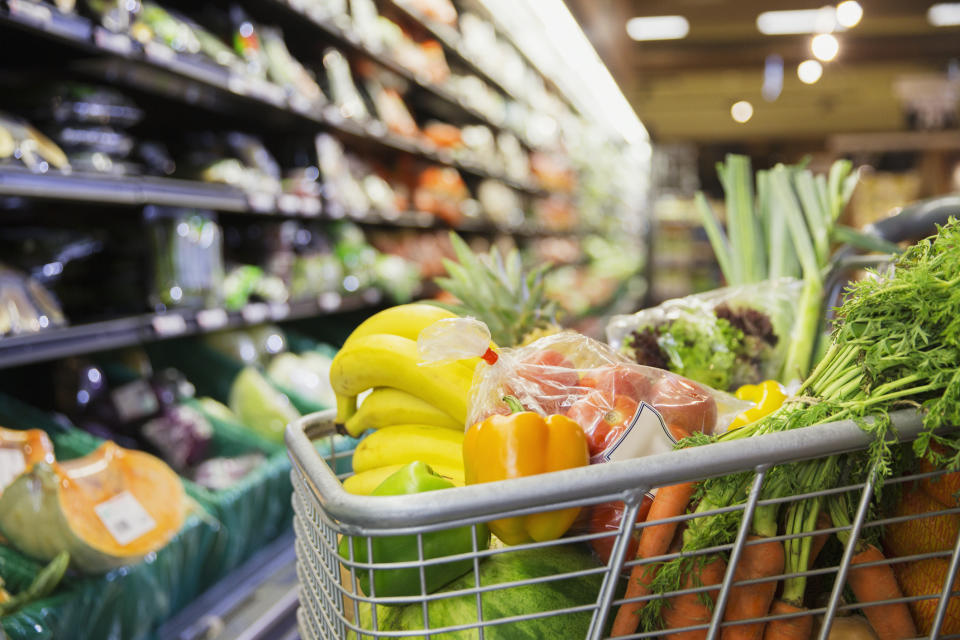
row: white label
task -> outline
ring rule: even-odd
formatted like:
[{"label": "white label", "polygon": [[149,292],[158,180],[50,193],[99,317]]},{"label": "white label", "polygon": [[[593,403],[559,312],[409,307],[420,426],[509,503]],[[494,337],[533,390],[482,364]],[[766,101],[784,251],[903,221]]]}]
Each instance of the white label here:
[{"label": "white label", "polygon": [[146,42],[144,49],[146,56],[156,61],[167,63],[175,59],[177,54],[171,49],[165,45],[158,43],[154,41]]},{"label": "white label", "polygon": [[155,393],[149,383],[145,380],[137,380],[121,386],[111,392],[111,397],[121,421],[126,423],[135,421],[155,414],[159,409],[159,404]]},{"label": "white label", "polygon": [[122,545],[126,545],[157,527],[155,521],[131,493],[125,491],[95,506],[94,509],[98,516],[115,540]]},{"label": "white label", "polygon": [[11,14],[28,22],[42,26],[48,26],[52,21],[52,14],[50,8],[34,2],[19,0],[9,0],[8,4]]},{"label": "white label", "polygon": [[676,442],[670,433],[661,415],[651,405],[641,402],[633,419],[630,424],[615,442],[599,455],[600,461],[606,462],[623,460],[642,457],[672,451]]},{"label": "white label", "polygon": [[335,292],[325,292],[319,298],[319,304],[322,310],[327,311],[331,311],[339,308],[342,301],[341,296]]},{"label": "white label", "polygon": [[272,303],[269,305],[270,317],[276,321],[282,320],[288,317],[290,313],[290,307],[288,303]]},{"label": "white label", "polygon": [[316,216],[320,214],[322,207],[320,198],[301,196],[300,209],[303,214],[307,216]]},{"label": "white label", "polygon": [[23,453],[17,449],[0,448],[0,492],[12,483],[26,468],[26,462]]},{"label": "white label", "polygon": [[226,325],[228,321],[227,312],[223,309],[205,309],[197,312],[197,321],[199,326],[206,331],[218,329]]},{"label": "white label", "polygon": [[299,211],[300,198],[294,194],[284,193],[279,196],[277,200],[277,207],[282,213],[292,214]]},{"label": "white label", "polygon": [[241,312],[244,321],[249,324],[256,324],[264,322],[267,318],[269,313],[269,307],[263,303],[253,303],[244,307]]},{"label": "white label", "polygon": [[248,194],[248,202],[251,209],[258,212],[267,212],[272,211],[275,207],[275,200],[272,194],[265,192],[252,192]]},{"label": "white label", "polygon": [[131,54],[133,50],[133,45],[131,39],[124,34],[117,33],[113,33],[98,26],[94,33],[95,41],[98,46],[107,50],[125,55]]},{"label": "white label", "polygon": [[165,314],[155,316],[152,320],[152,325],[155,331],[159,336],[164,337],[179,335],[185,332],[187,328],[185,318],[178,314]]}]

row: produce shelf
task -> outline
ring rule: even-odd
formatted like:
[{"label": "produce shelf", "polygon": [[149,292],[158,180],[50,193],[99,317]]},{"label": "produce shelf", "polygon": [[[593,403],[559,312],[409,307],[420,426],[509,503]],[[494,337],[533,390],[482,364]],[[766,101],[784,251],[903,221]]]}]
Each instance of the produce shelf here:
[{"label": "produce shelf", "polygon": [[377,307],[383,298],[377,289],[367,289],[361,293],[342,296],[336,293],[322,294],[318,300],[278,304],[252,303],[235,312],[222,309],[186,310],[133,316],[47,330],[30,334],[0,338],[0,368],[4,368],[178,337],[255,325],[270,321],[275,322],[308,318]]},{"label": "produce shelf", "polygon": [[[452,154],[438,150],[420,141],[406,139],[389,132],[384,124],[375,120],[362,122],[344,118],[336,107],[306,105],[288,97],[280,86],[255,78],[241,76],[196,58],[175,53],[163,47],[142,46],[124,34],[111,33],[83,18],[60,13],[50,7],[17,0],[8,1],[6,11],[0,10],[0,25],[12,26],[34,35],[40,35],[88,52],[104,54],[108,59],[84,61],[76,65],[79,69],[183,101],[216,110],[226,102],[243,103],[269,107],[283,115],[387,148],[458,169],[474,176],[498,180],[515,190],[533,196],[545,196],[549,192],[533,184],[517,181],[477,162],[455,158]],[[385,56],[364,47],[355,34],[342,30],[331,22],[310,18],[311,22],[338,41],[362,48],[374,61],[387,67],[423,88],[428,89],[408,71]],[[434,86],[431,92],[467,110],[455,96]],[[472,116],[495,129],[500,128],[473,110]],[[276,0],[276,5],[286,7],[300,17],[305,15]]]}]

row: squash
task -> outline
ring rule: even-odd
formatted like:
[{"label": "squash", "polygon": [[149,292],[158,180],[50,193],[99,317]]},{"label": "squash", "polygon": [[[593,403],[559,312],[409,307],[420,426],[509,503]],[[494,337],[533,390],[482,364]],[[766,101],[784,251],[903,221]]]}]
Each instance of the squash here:
[{"label": "squash", "polygon": [[99,572],[134,563],[165,545],[181,528],[185,519],[187,502],[180,479],[168,466],[156,457],[142,452],[124,449],[108,440],[87,456],[64,462],[37,462],[30,471],[19,476],[0,497],[0,533],[23,553],[45,561],[52,560],[61,549],[69,552],[74,566],[82,571]]},{"label": "squash", "polygon": [[0,427],[0,496],[6,486],[11,483],[22,473],[31,469],[36,462],[44,462],[48,464],[54,463],[54,446],[44,431],[37,429],[25,430],[13,430]]}]

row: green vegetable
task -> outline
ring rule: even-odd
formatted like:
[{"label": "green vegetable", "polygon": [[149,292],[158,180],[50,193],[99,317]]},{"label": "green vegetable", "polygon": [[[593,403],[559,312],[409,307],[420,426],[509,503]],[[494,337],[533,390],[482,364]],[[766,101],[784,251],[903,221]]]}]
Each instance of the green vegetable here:
[{"label": "green vegetable", "polygon": [[[890,275],[875,274],[850,286],[846,300],[838,310],[831,344],[826,354],[796,394],[804,399],[785,403],[780,410],[754,423],[714,438],[700,434],[682,441],[680,446],[695,446],[718,440],[738,440],[764,434],[848,419],[852,419],[873,436],[868,451],[772,468],[765,480],[765,485],[783,474],[793,479],[792,495],[833,489],[841,477],[844,484],[862,482],[873,472],[879,484],[894,471],[896,453],[891,442],[889,411],[904,405],[920,406],[924,412],[922,432],[913,445],[915,454],[951,471],[960,469],[960,438],[934,432],[960,422],[960,225],[952,218],[934,237],[916,244],[898,258]],[[731,542],[736,536],[740,514],[733,512],[692,520],[684,536],[684,554]],[[701,511],[745,503],[753,475],[752,471],[704,480],[700,485]],[[821,505],[804,501],[787,513],[787,533],[809,532]],[[652,592],[663,593],[676,589],[688,556],[665,564],[651,584]],[[806,545],[788,544],[788,569],[800,570]],[[784,593],[794,598],[803,592],[802,580],[787,582]],[[655,606],[644,617],[645,629],[658,629],[658,613]],[[947,453],[935,452],[931,443],[940,444]]]},{"label": "green vegetable", "polygon": [[27,604],[43,598],[52,593],[64,576],[70,561],[70,554],[66,551],[62,551],[55,556],[53,560],[42,569],[27,588],[4,601],[0,601],[0,617],[11,614]]},{"label": "green vegetable", "polygon": [[[547,548],[525,549],[497,554],[482,562],[477,577],[471,572],[448,585],[443,592],[476,588],[476,578],[485,587],[506,583],[594,569],[596,573],[486,591],[482,595],[483,621],[491,621],[513,616],[534,614],[595,603],[604,574],[588,550],[568,545]],[[593,615],[590,610],[572,613],[556,614],[521,621],[488,626],[484,630],[485,640],[532,640],[585,638]],[[474,592],[431,601],[427,608],[431,627],[436,628],[477,622],[477,596]],[[422,604],[416,603],[401,607],[377,607],[377,626],[381,631],[420,630],[424,629],[424,612]],[[439,634],[431,633],[429,637],[435,640],[477,640],[480,632],[474,629]],[[361,628],[368,629],[372,627],[370,606],[361,606],[359,619]],[[403,636],[412,640],[424,640],[426,636]],[[367,640],[372,636],[361,634],[360,638]]]},{"label": "green vegetable", "polygon": [[[377,496],[405,495],[452,488],[454,483],[435,473],[426,463],[415,461],[406,465],[385,479],[370,495]],[[422,594],[420,567],[411,567],[392,569],[373,568],[374,593],[370,591],[370,570],[358,567],[354,570],[363,593],[379,597],[412,596]],[[433,559],[470,553],[474,550],[473,541],[474,532],[470,526],[422,534],[422,559]],[[419,562],[420,558],[417,535],[372,537],[370,541],[373,563]],[[442,563],[424,565],[425,593],[431,593],[470,570],[474,560],[468,558]],[[343,537],[339,546],[339,553],[345,559],[360,563],[369,563],[367,538],[353,538],[352,555],[348,538]],[[489,548],[490,532],[482,523],[475,526],[477,550]]]},{"label": "green vegetable", "polygon": [[252,366],[246,366],[238,375],[231,386],[228,403],[231,410],[243,424],[265,437],[281,443],[286,425],[298,419],[300,415],[286,396],[278,391]]}]

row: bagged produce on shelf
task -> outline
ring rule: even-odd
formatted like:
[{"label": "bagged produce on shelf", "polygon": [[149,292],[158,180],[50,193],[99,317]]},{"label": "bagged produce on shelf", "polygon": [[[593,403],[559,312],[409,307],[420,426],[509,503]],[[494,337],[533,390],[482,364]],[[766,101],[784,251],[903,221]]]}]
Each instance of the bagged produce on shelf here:
[{"label": "bagged produce on shelf", "polygon": [[208,459],[198,465],[191,471],[190,476],[192,480],[202,487],[216,491],[225,490],[234,486],[241,480],[263,464],[267,458],[261,453],[251,453],[235,457],[220,457]]},{"label": "bagged produce on shelf", "polygon": [[160,460],[146,453],[124,449],[111,442],[105,442],[89,455],[71,460],[51,463],[39,462],[9,485],[0,497],[0,533],[17,548],[26,554],[44,561],[51,561],[61,550],[69,551],[72,565],[83,571],[100,572],[136,562],[165,545],[182,527],[188,511],[183,485],[174,472]]},{"label": "bagged produce on shelf", "polygon": [[69,161],[64,151],[52,141],[21,119],[0,112],[0,164],[21,164],[35,173],[46,173],[52,167],[66,174],[71,172]]},{"label": "bagged produce on shelf", "polygon": [[452,167],[430,166],[419,172],[416,182],[416,187],[413,194],[413,203],[416,210],[433,214],[453,226],[458,225],[464,219],[463,205],[470,196],[469,192],[457,169]]},{"label": "bagged produce on shelf", "polygon": [[129,33],[136,21],[136,17],[141,7],[140,3],[132,3],[125,0],[84,0],[84,6],[99,22],[101,26],[114,33]]},{"label": "bagged produce on shelf", "polygon": [[288,388],[327,406],[334,406],[335,398],[329,379],[329,372],[332,358],[316,352],[308,351],[301,354],[296,354],[288,352],[278,354],[272,358],[266,369],[266,375],[270,379],[283,387]]},{"label": "bagged produce on shelf", "polygon": [[371,117],[366,105],[354,82],[349,62],[337,49],[328,49],[324,54],[322,60],[331,99],[339,108],[343,117],[350,119],[367,120]]},{"label": "bagged produce on shelf", "polygon": [[7,486],[23,473],[31,470],[34,464],[38,462],[45,462],[50,465],[55,461],[53,444],[45,432],[38,429],[33,429],[22,431],[0,427],[0,474],[0,496]]},{"label": "bagged produce on shelf", "polygon": [[90,84],[74,82],[57,82],[33,91],[27,91],[19,99],[29,105],[27,114],[36,121],[89,126],[107,126],[123,129],[131,127],[142,121],[144,113],[130,98],[113,88]]},{"label": "bagged produce on shelf", "polygon": [[608,343],[622,355],[640,364],[666,369],[717,389],[729,390],[768,379],[779,379],[786,356],[803,282],[793,278],[782,278],[772,281],[727,288],[667,301],[657,307],[643,310],[631,315],[615,315],[606,326]]},{"label": "bagged produce on shelf", "polygon": [[323,180],[323,186],[324,196],[333,208],[354,217],[359,218],[367,214],[371,205],[366,193],[357,179],[353,176],[342,145],[339,141],[327,134],[319,134],[316,138],[316,150],[320,172]]},{"label": "bagged produce on shelf", "polygon": [[262,44],[268,64],[268,73],[271,80],[306,101],[308,105],[314,107],[322,105],[326,102],[326,98],[312,74],[290,54],[285,44],[282,33],[278,28],[261,27],[260,31]]},{"label": "bagged produce on shelf", "polygon": [[482,181],[477,189],[477,198],[484,213],[497,225],[508,229],[519,226],[524,222],[524,213],[521,200],[516,191],[508,187],[498,180],[487,179]]},{"label": "bagged produce on shelf", "polygon": [[380,119],[392,133],[408,138],[414,139],[418,137],[420,132],[416,122],[398,90],[391,87],[386,87],[374,78],[370,78],[365,82],[367,92],[370,96],[375,110]]},{"label": "bagged produce on shelf", "polygon": [[55,297],[33,278],[0,263],[0,336],[32,333],[66,325],[66,319]]},{"label": "bagged produce on shelf", "polygon": [[458,14],[456,9],[450,0],[403,0],[398,3],[404,6],[431,21],[451,27],[456,28]]},{"label": "bagged produce on shelf", "polygon": [[224,278],[222,229],[211,212],[151,207],[145,208],[144,217],[148,221],[153,253],[153,285],[150,297],[151,305],[158,310],[170,308],[215,308],[223,305]]},{"label": "bagged produce on shelf", "polygon": [[231,410],[243,424],[266,439],[282,442],[284,430],[287,424],[300,418],[300,414],[285,395],[275,389],[266,378],[253,367],[247,365],[231,384],[228,404]]}]

